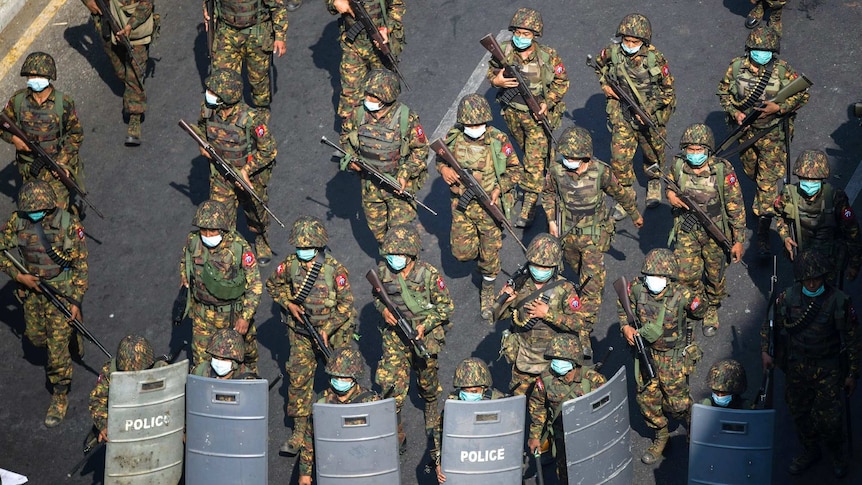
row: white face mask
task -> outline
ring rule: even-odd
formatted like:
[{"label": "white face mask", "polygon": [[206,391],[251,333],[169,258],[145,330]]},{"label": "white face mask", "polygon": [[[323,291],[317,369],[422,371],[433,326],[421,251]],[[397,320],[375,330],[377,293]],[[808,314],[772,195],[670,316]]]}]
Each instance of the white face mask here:
[{"label": "white face mask", "polygon": [[211,360],[211,366],[214,372],[219,376],[224,376],[228,374],[232,369],[232,361],[228,360],[224,360],[213,357]]},{"label": "white face mask", "polygon": [[364,99],[364,105],[366,109],[370,112],[375,112],[380,110],[383,106],[383,104],[378,102],[373,102],[366,99],[365,101]]},{"label": "white face mask", "polygon": [[205,92],[205,103],[211,106],[216,106],[220,104],[219,97],[207,89]]},{"label": "white face mask", "polygon": [[207,236],[201,235],[201,240],[204,245],[209,248],[213,248],[219,245],[222,240],[222,234],[218,234],[215,236]]},{"label": "white face mask", "polygon": [[667,284],[667,277],[653,276],[647,275],[649,276],[645,276],[645,284],[650,292],[654,294],[658,294],[662,292],[665,288]]},{"label": "white face mask", "polygon": [[486,124],[474,126],[464,126],[464,134],[473,139],[477,139],[483,136],[486,131]]},{"label": "white face mask", "polygon": [[563,156],[562,161],[562,162],[565,167],[570,170],[577,170],[580,166],[582,161],[578,160],[570,160],[564,157]]}]

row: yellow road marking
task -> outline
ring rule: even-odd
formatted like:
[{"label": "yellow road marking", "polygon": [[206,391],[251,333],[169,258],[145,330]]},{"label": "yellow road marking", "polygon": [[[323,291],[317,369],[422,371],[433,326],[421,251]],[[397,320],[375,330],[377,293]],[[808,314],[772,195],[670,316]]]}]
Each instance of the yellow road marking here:
[{"label": "yellow road marking", "polygon": [[14,66],[17,66],[18,62],[21,57],[29,48],[39,34],[41,33],[48,23],[52,21],[58,11],[66,2],[66,0],[51,0],[47,6],[38,14],[32,23],[28,26],[23,34],[11,49],[7,53],[0,62],[0,79],[4,78]]}]

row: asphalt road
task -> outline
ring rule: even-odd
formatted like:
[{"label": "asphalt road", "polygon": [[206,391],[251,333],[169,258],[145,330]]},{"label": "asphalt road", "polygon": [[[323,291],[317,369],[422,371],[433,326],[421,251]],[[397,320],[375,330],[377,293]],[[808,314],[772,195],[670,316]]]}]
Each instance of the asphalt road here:
[{"label": "asphalt road", "polygon": [[[207,65],[199,2],[160,2],[161,36],[152,48],[147,89],[150,99],[141,148],[123,147],[122,91],[79,1],[65,3],[25,52],[44,50],[56,57],[59,74],[56,87],[74,98],[86,133],[82,150],[91,200],[107,215],[103,221],[92,215],[85,220],[90,254],[90,285],[84,308],[87,326],[112,350],[126,333],[143,333],[161,354],[190,335],[190,327],[172,328],[169,315],[179,281],[178,264],[195,206],[207,198],[207,165],[191,139],[176,126],[180,118],[192,122],[198,117]],[[691,122],[707,122],[720,138],[726,128],[714,91],[731,58],[742,53],[747,32],[742,25],[750,4],[743,0],[705,1],[578,2],[555,0],[524,2],[482,0],[410,2],[406,21],[408,41],[400,67],[414,89],[400,98],[419,113],[427,134],[435,132],[465,86],[485,54],[477,39],[506,29],[513,13],[522,4],[540,8],[545,17],[545,35],[539,40],[558,49],[572,79],[564,128],[576,122],[592,131],[597,158],[609,160],[609,134],[605,127],[604,100],[592,71],[584,67],[584,58],[606,46],[623,16],[636,10],[651,18],[654,44],[667,55],[676,81],[678,105],[668,130],[673,143]],[[339,51],[336,21],[319,2],[309,2],[289,18],[288,53],[277,61],[271,129],[279,144],[278,162],[270,189],[271,208],[289,225],[299,214],[312,214],[326,221],[332,253],[351,271],[362,336],[360,347],[372,376],[381,352],[376,312],[362,274],[375,265],[376,246],[360,210],[358,180],[339,171],[319,137],[335,138]],[[49,400],[43,369],[45,357],[22,340],[23,318],[9,278],[0,278],[0,354],[6,358],[0,370],[0,467],[27,475],[33,483],[101,483],[102,464],[97,457],[71,480],[65,474],[81,456],[81,442],[91,426],[86,400],[104,357],[89,343],[83,364],[76,364],[68,416],[59,428],[47,429],[42,424]],[[862,153],[859,123],[848,115],[847,106],[860,98],[858,44],[862,5],[856,0],[825,1],[791,1],[785,12],[782,57],[814,81],[810,103],[798,115],[792,158],[805,148],[824,148],[830,156],[834,183],[842,187],[852,175]],[[445,187],[433,169],[420,198],[440,214],[419,213],[424,248],[421,258],[441,267],[457,306],[441,360],[441,382],[448,393],[455,365],[471,354],[489,361],[498,388],[507,386],[511,370],[497,357],[503,322],[491,328],[478,318],[478,282],[473,265],[459,263],[450,254],[448,233],[450,218]],[[761,264],[747,246],[748,270],[737,264],[727,269],[729,296],[720,310],[721,329],[711,340],[698,335],[706,354],[691,382],[696,401],[707,396],[703,378],[715,360],[732,357],[744,363],[749,375],[748,397],[755,397],[760,375],[757,332],[764,313],[771,264]],[[670,222],[667,203],[645,213],[645,227],[638,232],[628,220],[621,223],[606,262],[609,283],[621,275],[636,276],[647,250],[665,245]],[[801,450],[782,398],[776,397],[775,483],[832,483],[828,459],[799,479],[785,472],[790,457]],[[287,340],[275,306],[266,294],[257,313],[262,376],[275,377],[288,357]],[[675,425],[667,457],[655,467],[634,461],[636,484],[685,484],[688,461],[684,428]],[[435,483],[434,476],[423,472],[426,459],[420,399],[413,390],[404,410],[411,448],[401,459],[402,483]],[[609,376],[632,361],[617,328],[613,290],[609,285],[592,345],[598,357],[614,346],[603,372]],[[286,432],[283,405],[286,388],[283,383],[270,397],[270,482],[295,482],[295,460],[276,454]],[[10,145],[2,144],[0,154],[0,215],[12,212],[19,182]],[[0,52],[10,51],[39,11],[36,6],[24,10],[0,36]],[[632,453],[639,458],[652,438],[634,404],[634,390],[630,388]],[[23,56],[0,82],[0,96],[8,97],[25,82],[17,75]],[[513,271],[522,261],[521,251],[510,237],[503,243],[504,270]],[[278,259],[294,249],[287,242],[288,230],[273,226],[271,240]],[[791,284],[789,264],[779,257],[781,285]],[[541,219],[522,236],[527,243],[544,227]],[[846,483],[862,481],[862,470],[854,463]],[[752,202],[753,184],[742,176],[745,201]],[[493,101],[493,93],[484,81],[476,89]],[[862,443],[862,431],[856,422],[853,441]],[[855,393],[853,407],[860,410],[860,393]],[[847,287],[858,298],[859,282]],[[262,271],[264,278],[274,271],[275,263]],[[505,128],[499,116],[494,125]]]}]

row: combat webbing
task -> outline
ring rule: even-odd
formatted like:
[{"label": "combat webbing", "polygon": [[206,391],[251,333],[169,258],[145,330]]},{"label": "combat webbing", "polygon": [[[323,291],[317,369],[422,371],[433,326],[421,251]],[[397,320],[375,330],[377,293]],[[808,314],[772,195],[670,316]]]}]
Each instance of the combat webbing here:
[{"label": "combat webbing", "polygon": [[300,305],[304,302],[310,293],[316,280],[318,277],[323,266],[319,258],[317,258],[309,271],[303,281],[299,292],[293,300],[293,303]]}]

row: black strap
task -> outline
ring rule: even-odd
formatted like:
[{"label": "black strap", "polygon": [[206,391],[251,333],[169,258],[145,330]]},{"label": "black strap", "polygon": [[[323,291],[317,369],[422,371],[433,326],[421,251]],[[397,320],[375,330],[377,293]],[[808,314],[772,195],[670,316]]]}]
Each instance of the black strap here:
[{"label": "black strap", "polygon": [[746,111],[754,106],[758,102],[768,83],[774,68],[775,61],[771,61],[765,66],[761,76],[758,80],[758,83],[755,87],[749,94],[740,106],[740,111]]},{"label": "black strap", "polygon": [[323,265],[321,259],[321,254],[319,252],[315,261],[305,278],[302,286],[293,302],[294,304],[301,305],[306,299],[319,275]]},{"label": "black strap", "polygon": [[71,261],[58,253],[56,251],[50,244],[46,236],[40,220],[40,222],[34,222],[33,226],[40,242],[50,259],[64,270],[71,267]]}]

